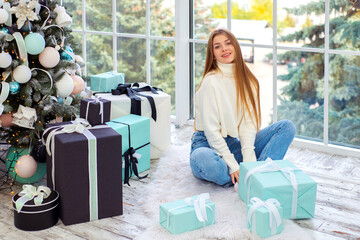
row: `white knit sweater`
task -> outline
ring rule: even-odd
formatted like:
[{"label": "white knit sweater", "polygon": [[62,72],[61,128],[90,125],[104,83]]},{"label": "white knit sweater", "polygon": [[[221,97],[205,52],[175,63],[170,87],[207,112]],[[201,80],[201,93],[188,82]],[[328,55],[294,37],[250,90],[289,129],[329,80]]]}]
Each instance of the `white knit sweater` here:
[{"label": "white knit sweater", "polygon": [[[221,72],[214,72],[210,73],[204,78],[200,89],[196,92],[195,99],[195,126],[198,131],[204,131],[206,137],[210,146],[214,149],[219,156],[221,156],[228,166],[230,174],[240,169],[239,165],[230,151],[223,137],[239,137],[242,148],[243,162],[257,161],[254,150],[254,143],[256,135],[256,129],[248,114],[240,109],[238,115],[236,108],[236,92],[235,81],[233,75],[234,64],[224,64],[217,62]],[[244,119],[240,121],[244,113],[245,115]]]}]

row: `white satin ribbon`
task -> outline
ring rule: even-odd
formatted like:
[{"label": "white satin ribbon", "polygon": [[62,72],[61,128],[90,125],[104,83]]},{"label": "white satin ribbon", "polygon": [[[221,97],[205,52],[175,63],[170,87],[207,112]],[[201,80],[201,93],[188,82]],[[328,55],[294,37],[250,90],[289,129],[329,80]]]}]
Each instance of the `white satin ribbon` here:
[{"label": "white satin ribbon", "polygon": [[19,194],[21,197],[16,200],[15,204],[17,212],[19,213],[26,202],[31,201],[33,198],[34,200],[35,205],[40,205],[43,201],[43,199],[46,199],[51,193],[51,192],[50,188],[43,186],[39,186],[37,189],[35,186],[29,185],[23,185],[23,189]]},{"label": "white satin ribbon", "polygon": [[8,83],[4,81],[2,82],[1,83],[0,103],[0,116],[3,112],[4,108],[3,104],[7,98],[9,94],[10,89],[9,87],[9,83]]},{"label": "white satin ribbon", "polygon": [[280,207],[280,203],[276,199],[272,198],[269,199],[265,201],[265,202],[260,199],[256,197],[252,197],[250,201],[251,205],[247,214],[247,221],[250,225],[253,232],[256,233],[256,218],[255,211],[259,208],[264,207],[268,210],[269,214],[269,224],[271,231],[271,235],[275,235],[276,233],[276,229],[281,225],[282,221],[280,214],[277,208],[278,207]]},{"label": "white satin ribbon", "polygon": [[263,165],[259,166],[248,171],[248,172],[245,176],[244,180],[244,184],[248,187],[247,192],[247,203],[249,203],[250,193],[251,179],[251,175],[258,172],[273,172],[280,171],[290,182],[293,188],[292,203],[291,215],[291,219],[295,219],[296,217],[297,206],[298,190],[298,186],[294,172],[296,169],[288,167],[286,168],[282,168],[274,161],[270,158],[268,157]]},{"label": "white satin ribbon", "polygon": [[47,71],[43,69],[37,68],[32,68],[31,71],[34,70],[42,71],[42,72],[46,73],[50,80],[50,87],[49,91],[52,89],[53,85],[53,79],[50,73]]},{"label": "white satin ribbon", "polygon": [[92,98],[87,102],[86,113],[85,119],[88,120],[88,115],[89,111],[90,103],[95,103],[95,104],[99,103],[100,104],[100,108],[99,115],[101,115],[101,124],[105,123],[104,122],[104,118],[103,115],[104,117],[103,102],[99,100],[101,100],[101,98],[95,97],[96,98]]},{"label": "white satin ribbon", "polygon": [[[202,193],[202,194],[192,197],[184,199],[186,205],[184,205],[170,209],[167,213],[167,229],[169,229],[170,219],[170,212],[179,209],[186,207],[193,206],[195,211],[196,216],[199,221],[202,222],[204,227],[205,227],[206,223],[206,221],[208,221],[206,210],[206,208],[208,208],[213,212],[212,208],[207,203],[206,205],[206,201],[210,199],[210,197],[209,193]],[[213,223],[215,220],[215,218],[213,218]]]}]

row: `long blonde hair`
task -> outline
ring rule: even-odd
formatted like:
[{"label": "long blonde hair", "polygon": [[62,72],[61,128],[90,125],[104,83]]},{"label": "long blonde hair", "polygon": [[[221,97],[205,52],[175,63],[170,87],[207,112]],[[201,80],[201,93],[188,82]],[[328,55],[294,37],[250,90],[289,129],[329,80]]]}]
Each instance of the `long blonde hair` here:
[{"label": "long blonde hair", "polygon": [[[240,46],[236,38],[229,30],[220,28],[213,31],[210,36],[208,41],[207,48],[206,59],[204,71],[202,79],[196,91],[199,89],[206,75],[210,72],[215,71],[220,71],[216,61],[214,57],[213,46],[213,40],[215,36],[220,35],[224,35],[228,37],[234,47],[235,51],[235,57],[234,61],[235,65],[235,70],[234,74],[237,97],[237,110],[238,112],[240,107],[244,112],[247,111],[255,127],[259,130],[261,125],[260,97],[259,90],[259,83],[256,77],[255,77],[247,66],[243,59],[241,51]],[[253,114],[251,114],[251,109],[253,109]],[[242,120],[244,116],[243,114]]]}]

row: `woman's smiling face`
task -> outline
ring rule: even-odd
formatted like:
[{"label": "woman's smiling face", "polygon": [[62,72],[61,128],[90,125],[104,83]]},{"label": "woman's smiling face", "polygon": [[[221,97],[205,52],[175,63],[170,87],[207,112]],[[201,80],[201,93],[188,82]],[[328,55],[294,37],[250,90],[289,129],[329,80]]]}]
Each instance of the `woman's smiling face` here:
[{"label": "woman's smiling face", "polygon": [[213,40],[213,46],[214,58],[218,61],[225,64],[231,63],[234,61],[235,57],[235,49],[229,38],[225,35],[224,34],[220,34],[220,35],[215,36]]}]

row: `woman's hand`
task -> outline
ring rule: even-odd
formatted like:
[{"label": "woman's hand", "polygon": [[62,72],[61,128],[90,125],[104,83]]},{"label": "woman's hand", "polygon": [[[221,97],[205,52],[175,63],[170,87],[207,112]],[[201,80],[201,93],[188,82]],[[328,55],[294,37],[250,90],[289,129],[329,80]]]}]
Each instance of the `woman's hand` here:
[{"label": "woman's hand", "polygon": [[236,171],[230,174],[233,185],[234,184],[239,181],[239,170]]}]

